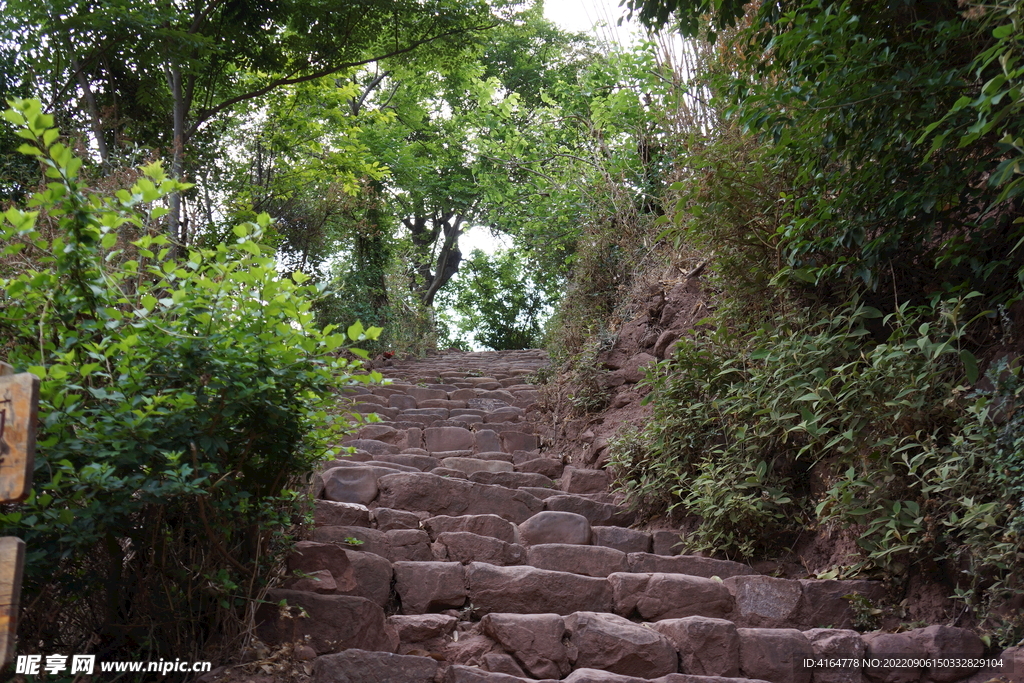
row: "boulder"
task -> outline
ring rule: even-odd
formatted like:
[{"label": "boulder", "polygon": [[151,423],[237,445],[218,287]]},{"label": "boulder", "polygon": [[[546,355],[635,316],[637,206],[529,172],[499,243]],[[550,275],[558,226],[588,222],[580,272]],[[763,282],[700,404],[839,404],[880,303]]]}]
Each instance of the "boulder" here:
[{"label": "boulder", "polygon": [[733,604],[732,597],[721,582],[706,578],[684,575],[657,573],[613,573],[607,578],[614,595],[614,612],[627,618],[636,615],[647,621],[654,621],[692,616],[705,616],[715,618],[725,618],[731,613]]},{"label": "boulder", "polygon": [[524,545],[532,545],[556,543],[563,544],[590,545],[592,533],[590,523],[587,518],[581,515],[569,512],[553,511],[543,511],[534,515],[519,525],[519,537]]},{"label": "boulder", "polygon": [[851,628],[854,623],[854,614],[846,595],[859,594],[865,597],[872,603],[877,603],[885,597],[885,590],[880,582],[864,580],[812,580],[804,579],[799,581],[802,587],[803,600],[795,620],[801,628],[812,628],[827,627],[845,629]]},{"label": "boulder", "polygon": [[[935,625],[913,630],[906,633],[924,649],[929,659],[980,659],[985,651],[985,645],[977,634],[966,629],[941,625]],[[931,667],[926,670],[927,678],[935,683],[948,683],[967,678],[981,667]]]},{"label": "boulder", "polygon": [[385,535],[388,546],[388,559],[393,562],[406,561],[428,561],[432,560],[431,543],[428,533],[418,529],[395,529],[386,532]]},{"label": "boulder", "polygon": [[707,578],[717,577],[721,579],[727,579],[735,576],[756,575],[755,571],[748,566],[737,562],[722,560],[691,555],[684,555],[666,556],[642,552],[644,553],[631,553],[628,558],[630,571],[641,573],[648,572],[687,574]]},{"label": "boulder", "polygon": [[420,516],[413,512],[401,510],[395,510],[388,508],[382,508],[378,507],[373,510],[371,515],[373,519],[374,525],[378,530],[387,532],[396,529],[418,529],[420,525],[421,520]]},{"label": "boulder", "polygon": [[439,534],[447,532],[466,532],[478,535],[492,537],[507,543],[518,543],[518,530],[515,525],[499,516],[492,514],[480,514],[482,515],[447,516],[443,515],[429,518],[423,522],[423,526],[435,541]]},{"label": "boulder", "polygon": [[652,553],[661,556],[672,556],[679,555],[682,542],[680,532],[676,531],[660,530],[652,531]]},{"label": "boulder", "polygon": [[535,545],[528,549],[527,564],[540,569],[574,573],[595,577],[606,577],[613,572],[629,572],[625,553],[608,547],[556,543]]},{"label": "boulder", "polygon": [[563,644],[565,626],[562,617],[556,614],[487,614],[480,621],[482,630],[516,658],[518,663],[533,677],[558,679],[568,674],[571,668],[567,651]]},{"label": "boulder", "polygon": [[[923,644],[907,633],[869,633],[861,636],[865,646],[865,656],[869,658],[892,658],[912,660],[917,658],[922,660],[928,656]],[[902,667],[898,668],[876,667],[866,667],[861,670],[867,678],[878,683],[910,683],[920,680],[923,671],[917,667]]]},{"label": "boulder", "polygon": [[445,547],[445,558],[450,561],[466,564],[473,562],[483,562],[500,566],[523,564],[526,554],[525,550],[522,545],[508,543],[489,536],[483,536],[466,532],[444,532],[437,535],[436,543]]},{"label": "boulder", "polygon": [[546,613],[567,614],[577,611],[612,611],[612,592],[606,580],[566,573],[542,570],[526,566],[499,567],[483,563],[474,562],[467,566],[466,573],[469,598],[478,614],[497,612],[528,614],[533,613]]},{"label": "boulder", "polygon": [[370,527],[369,509],[363,504],[352,504],[320,499],[314,501],[314,525],[319,526],[353,526]]},{"label": "boulder", "polygon": [[500,437],[502,445],[502,450],[510,453],[521,450],[531,452],[537,451],[539,447],[538,439],[536,435],[516,430],[508,430],[500,432]]},{"label": "boulder", "polygon": [[647,679],[677,672],[677,652],[665,636],[652,629],[633,623],[622,617],[612,614],[582,611],[570,615],[564,619],[566,628],[570,633],[570,642],[578,653],[574,663],[575,668],[592,668],[628,676],[635,676]]},{"label": "boulder", "polygon": [[[838,660],[860,660],[864,656],[865,646],[860,634],[851,630],[822,628],[803,631],[811,645],[815,658]],[[812,683],[861,683],[863,679],[860,665],[855,666],[815,667],[812,673]]]},{"label": "boulder", "polygon": [[395,589],[402,603],[403,614],[422,614],[430,611],[463,607],[467,597],[466,578],[463,565],[451,562],[397,562],[393,564],[395,576]]},{"label": "boulder", "polygon": [[704,676],[739,677],[740,643],[736,627],[731,621],[700,616],[692,616],[675,619],[667,619],[654,623],[650,626],[667,637],[680,655],[680,668],[683,673]]},{"label": "boulder", "polygon": [[735,600],[735,613],[732,619],[738,626],[749,628],[782,628],[788,626],[799,625],[798,615],[803,596],[803,588],[800,581],[757,575],[750,576],[734,576],[723,581]]},{"label": "boulder", "polygon": [[476,442],[473,433],[467,429],[459,427],[430,427],[424,430],[424,438],[425,448],[430,452],[461,450],[474,450]]},{"label": "boulder", "polygon": [[383,608],[390,601],[393,570],[390,562],[382,556],[374,554],[348,550],[344,550],[349,561],[349,569],[342,574],[333,574],[338,587],[338,594],[365,597]]},{"label": "boulder", "polygon": [[394,615],[387,618],[387,624],[394,628],[399,638],[401,643],[418,643],[450,636],[457,626],[457,619],[453,616],[442,614],[422,614],[420,615]]},{"label": "boulder", "polygon": [[531,487],[532,488],[553,486],[554,482],[549,478],[541,474],[509,471],[492,472],[488,471],[478,471],[469,475],[470,481],[486,484],[496,485],[511,488]]},{"label": "boulder", "polygon": [[580,494],[599,493],[607,491],[609,482],[608,475],[604,470],[582,469],[571,467],[565,467],[561,479],[561,489],[567,493]]},{"label": "boulder", "polygon": [[356,648],[390,652],[397,647],[393,633],[387,632],[383,608],[364,598],[352,596],[327,595],[283,589],[270,589],[256,613],[256,634],[264,642],[271,645],[304,641],[319,654],[334,652],[341,648]]},{"label": "boulder", "polygon": [[803,666],[803,660],[813,656],[813,651],[809,641],[800,631],[792,629],[752,628],[740,628],[737,630],[740,640],[740,668],[743,676],[775,683],[811,683],[812,669]]},{"label": "boulder", "polygon": [[377,502],[379,506],[414,511],[425,511],[432,515],[453,515],[496,514],[515,523],[523,522],[542,509],[544,502],[522,491],[446,478],[426,473],[400,473],[382,477],[377,481],[380,492]]},{"label": "boulder", "polygon": [[553,458],[541,457],[525,461],[515,466],[516,471],[540,474],[552,479],[562,476],[564,469],[563,463],[559,460]]},{"label": "boulder", "polygon": [[630,526],[635,520],[635,512],[622,509],[615,505],[592,500],[575,494],[565,494],[552,496],[544,500],[544,509],[551,511],[557,511],[570,512],[584,516],[594,525]]},{"label": "boulder", "polygon": [[488,472],[513,472],[513,463],[502,460],[482,460],[473,458],[450,457],[441,460],[441,466],[446,468],[459,470],[471,476],[474,473],[483,471]]},{"label": "boulder", "polygon": [[365,505],[373,501],[378,495],[377,479],[381,476],[394,473],[395,471],[383,468],[367,466],[354,466],[352,467],[334,467],[321,474],[321,479],[324,485],[323,492],[324,497],[332,501]]},{"label": "boulder", "polygon": [[[377,529],[358,527],[344,527],[326,526],[314,529],[311,540],[322,543],[334,543],[347,549],[357,550],[366,553],[372,553],[386,558],[390,558],[390,550],[385,533]],[[353,544],[352,539],[358,542]]]},{"label": "boulder", "polygon": [[[649,553],[651,549],[651,535],[641,531],[615,526],[592,526],[592,544],[612,548],[627,553]],[[643,570],[647,571],[659,571],[657,570]]]}]

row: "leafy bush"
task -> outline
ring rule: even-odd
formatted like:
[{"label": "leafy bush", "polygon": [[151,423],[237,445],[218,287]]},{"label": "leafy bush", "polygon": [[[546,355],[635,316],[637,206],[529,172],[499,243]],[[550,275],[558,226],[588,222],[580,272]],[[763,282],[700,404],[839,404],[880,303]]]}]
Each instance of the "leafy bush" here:
[{"label": "leafy bush", "polygon": [[336,353],[350,341],[375,338],[381,330],[354,325],[346,333],[314,329],[311,300],[319,294],[300,272],[283,279],[259,237],[269,218],[234,228],[235,242],[172,257],[172,246],[157,225],[165,209],[152,204],[183,187],[152,163],[132,188],[108,197],[91,194],[79,174],[81,163],[63,143],[37,101],[16,101],[3,117],[17,125],[23,152],[37,157],[51,182],[28,202],[31,211],[13,208],[3,213],[0,332],[8,362],[41,378],[40,421],[34,488],[27,502],[3,509],[0,533],[20,535],[27,543],[22,650],[96,652],[106,655],[188,656],[217,638],[228,648],[290,537],[304,517],[303,479],[324,455],[332,437],[347,424],[344,414],[330,414],[334,388],[349,381],[372,381]]},{"label": "leafy bush", "polygon": [[[692,548],[745,556],[777,552],[802,528],[833,524],[861,528],[862,570],[878,568],[893,576],[904,575],[910,563],[931,557],[966,562],[987,579],[974,588],[1020,592],[1021,529],[1021,443],[1018,416],[997,428],[991,418],[997,404],[1012,410],[1017,372],[1007,374],[995,396],[969,390],[960,382],[978,380],[977,361],[963,346],[965,301],[954,300],[914,312],[906,304],[880,322],[891,332],[885,343],[874,343],[867,324],[882,314],[860,303],[818,321],[782,318],[742,341],[722,333],[704,340],[683,340],[674,359],[660,363],[648,378],[655,415],[645,430],[614,442],[611,463],[633,500],[652,509],[676,508],[699,517],[700,527],[687,538]],[[823,493],[811,493],[811,471],[824,483]]]}]

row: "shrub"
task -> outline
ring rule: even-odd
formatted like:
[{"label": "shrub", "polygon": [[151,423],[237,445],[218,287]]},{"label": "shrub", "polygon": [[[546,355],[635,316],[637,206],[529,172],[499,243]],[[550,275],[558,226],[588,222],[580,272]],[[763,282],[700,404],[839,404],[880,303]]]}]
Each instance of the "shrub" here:
[{"label": "shrub", "polygon": [[159,164],[148,165],[136,185],[111,197],[91,195],[79,173],[82,162],[71,154],[36,101],[16,101],[4,115],[27,141],[21,149],[39,160],[51,182],[28,203],[33,210],[6,210],[0,253],[10,276],[0,281],[0,332],[9,363],[41,377],[38,445],[34,489],[22,506],[7,506],[0,517],[1,532],[21,536],[27,545],[20,647],[24,650],[94,652],[109,655],[185,656],[197,653],[214,635],[227,647],[227,637],[237,633],[290,535],[303,520],[303,482],[347,420],[329,410],[335,386],[354,381],[372,381],[336,353],[350,341],[375,338],[381,330],[354,325],[345,332],[314,328],[310,301],[320,293],[301,272],[282,278],[268,249],[258,242],[269,218],[234,227],[235,242],[172,256],[172,246],[156,226],[165,210],[153,203],[185,186],[167,177]]}]

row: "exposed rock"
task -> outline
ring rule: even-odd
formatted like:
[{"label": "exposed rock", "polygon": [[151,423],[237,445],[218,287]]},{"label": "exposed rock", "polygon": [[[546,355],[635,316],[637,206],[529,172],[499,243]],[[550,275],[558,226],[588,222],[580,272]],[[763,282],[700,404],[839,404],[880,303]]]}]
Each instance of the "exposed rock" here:
[{"label": "exposed rock", "polygon": [[[385,628],[384,612],[380,606],[364,598],[351,596],[326,595],[283,589],[271,589],[256,612],[257,636],[269,645],[304,641],[319,654],[335,652],[339,649],[356,648],[390,652],[398,645]],[[288,607],[280,606],[283,600]]]},{"label": "exposed rock", "polygon": [[739,677],[740,647],[739,635],[735,626],[731,621],[700,616],[692,616],[683,618],[662,620],[654,623],[652,627],[667,637],[680,655],[680,668],[684,673],[704,676]]},{"label": "exposed rock", "polygon": [[570,642],[578,652],[574,665],[578,668],[592,668],[630,676],[653,678],[677,671],[677,655],[675,649],[665,636],[653,630],[631,622],[625,618],[612,614],[582,611],[575,613],[565,618],[565,627],[571,633]]},{"label": "exposed rock", "polygon": [[736,610],[732,620],[739,626],[751,628],[777,628],[799,625],[797,618],[803,595],[802,583],[798,581],[755,575],[753,576],[737,576],[726,579],[724,583],[735,599]]},{"label": "exposed rock", "polygon": [[626,528],[613,526],[592,526],[592,544],[613,548],[626,553],[649,553],[651,549],[651,535],[644,532]]},{"label": "exposed rock", "polygon": [[683,555],[667,556],[648,553],[631,553],[628,558],[630,571],[639,572],[677,573],[710,578],[717,576],[721,579],[725,579],[736,576],[756,575],[755,571],[748,566],[737,562],[708,558],[692,555]]},{"label": "exposed rock", "polygon": [[629,618],[636,614],[646,621],[653,621],[691,616],[727,617],[732,610],[733,602],[731,595],[721,582],[710,579],[685,575],[658,573],[612,573],[607,579],[613,590],[616,613]]},{"label": "exposed rock", "polygon": [[743,676],[778,683],[811,683],[812,669],[803,666],[803,660],[813,655],[812,647],[803,633],[794,629],[742,628],[737,630],[740,640],[740,668]]},{"label": "exposed rock", "polygon": [[508,543],[518,543],[518,530],[515,525],[499,516],[492,514],[482,514],[480,515],[448,516],[444,515],[429,518],[423,522],[423,526],[435,540],[439,534],[447,532],[466,532],[483,536],[489,536]]},{"label": "exposed rock", "polygon": [[450,561],[466,564],[473,562],[484,562],[498,566],[515,565],[523,563],[526,557],[525,549],[521,545],[507,543],[496,538],[465,532],[445,532],[437,535],[437,542],[446,548],[446,558]]},{"label": "exposed rock", "polygon": [[571,668],[567,651],[563,644],[565,626],[562,617],[556,614],[487,614],[480,620],[482,630],[516,658],[518,662],[530,675],[540,678],[546,677],[558,679],[567,674]]},{"label": "exposed rock", "polygon": [[800,580],[803,594],[803,600],[795,620],[802,628],[811,628],[828,627],[846,629],[853,626],[855,616],[846,595],[859,594],[864,596],[874,604],[885,598],[885,590],[880,582],[864,580]]},{"label": "exposed rock", "polygon": [[625,553],[607,547],[556,543],[535,545],[528,549],[527,564],[542,569],[580,574],[595,577],[606,577],[611,573],[629,571]]},{"label": "exposed rock", "polygon": [[434,610],[460,607],[465,603],[467,595],[466,578],[463,565],[452,562],[396,562],[394,566],[395,580],[395,589],[401,600],[404,614],[421,614]]},{"label": "exposed rock", "polygon": [[612,593],[606,580],[572,574],[542,570],[526,566],[498,567],[483,563],[472,563],[465,568],[469,598],[478,614],[485,614],[495,612],[520,613],[546,613],[567,614],[577,611],[612,611]]},{"label": "exposed rock", "polygon": [[370,527],[370,519],[369,510],[365,505],[344,503],[326,500],[314,500],[314,523],[318,526],[355,526]]},{"label": "exposed rock", "polygon": [[551,544],[549,543],[588,545],[591,541],[591,525],[587,518],[581,515],[569,512],[553,511],[543,511],[534,515],[519,525],[519,537],[524,545]]}]

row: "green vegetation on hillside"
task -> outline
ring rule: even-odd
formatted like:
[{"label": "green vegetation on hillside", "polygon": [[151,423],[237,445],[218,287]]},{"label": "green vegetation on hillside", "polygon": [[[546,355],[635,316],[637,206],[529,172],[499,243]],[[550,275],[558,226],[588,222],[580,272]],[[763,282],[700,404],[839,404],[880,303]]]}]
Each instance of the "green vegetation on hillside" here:
[{"label": "green vegetation on hillside", "polygon": [[[983,4],[857,1],[627,0],[625,9],[660,33],[633,46],[604,47],[555,27],[532,2],[204,2],[5,2],[0,17],[0,93],[14,107],[0,136],[0,199],[6,222],[0,237],[0,356],[44,380],[36,488],[26,506],[1,510],[0,525],[30,541],[25,602],[41,605],[23,625],[44,650],[95,642],[123,657],[232,647],[286,537],[302,527],[302,481],[352,417],[330,414],[335,388],[360,377],[343,348],[358,341],[369,352],[424,353],[440,344],[508,349],[547,343],[575,416],[600,411],[609,401],[600,359],[654,291],[701,262],[707,318],[648,374],[653,420],[613,442],[611,462],[622,488],[645,513],[688,515],[692,548],[745,559],[784,554],[800,535],[843,527],[860,535],[861,555],[828,575],[882,575],[897,592],[912,575],[939,577],[1001,644],[1024,636],[1024,620],[992,609],[1024,593],[1024,447],[1018,403],[1024,319],[1024,131],[1021,127],[1024,33],[1021,0]],[[472,225],[503,234],[509,249],[463,255],[459,238]]]}]

